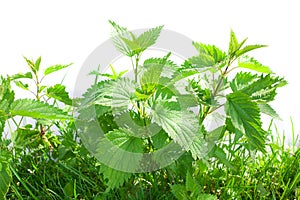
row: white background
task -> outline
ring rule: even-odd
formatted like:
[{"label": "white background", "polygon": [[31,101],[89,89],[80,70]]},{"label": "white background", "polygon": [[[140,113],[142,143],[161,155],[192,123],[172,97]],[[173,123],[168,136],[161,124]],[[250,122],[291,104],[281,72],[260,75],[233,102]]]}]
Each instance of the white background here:
[{"label": "white background", "polygon": [[[271,67],[274,72],[288,79],[289,85],[281,89],[273,106],[278,112],[283,120],[282,122],[276,122],[281,131],[285,131],[286,135],[290,135],[291,131],[289,116],[293,118],[296,131],[300,130],[300,108],[299,104],[300,90],[299,63],[300,55],[300,36],[299,25],[300,14],[297,0],[275,1],[260,1],[256,0],[248,1],[234,1],[228,0],[212,1],[165,1],[161,0],[141,1],[103,1],[53,0],[49,1],[33,0],[6,1],[0,0],[0,75],[11,74],[27,70],[26,65],[22,57],[23,55],[34,59],[41,55],[43,57],[42,66],[46,67],[53,64],[74,62],[74,65],[69,69],[65,84],[70,92],[75,82],[75,77],[86,58],[96,47],[109,38],[111,29],[108,20],[110,19],[130,29],[147,28],[165,24],[165,28],[181,33],[196,41],[214,44],[227,51],[230,28],[234,30],[239,39],[249,38],[248,43],[268,44],[268,48],[260,49],[253,55],[262,63]],[[49,78],[48,82],[59,82],[62,76],[54,75]]]}]

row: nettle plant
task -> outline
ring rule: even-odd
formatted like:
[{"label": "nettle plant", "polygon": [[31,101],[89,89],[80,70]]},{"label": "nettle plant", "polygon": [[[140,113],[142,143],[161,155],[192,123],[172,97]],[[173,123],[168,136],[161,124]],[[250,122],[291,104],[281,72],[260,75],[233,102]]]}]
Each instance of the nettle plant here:
[{"label": "nettle plant", "polygon": [[[60,143],[54,132],[51,128],[66,120],[73,121],[73,117],[68,114],[72,107],[72,102],[65,88],[62,84],[57,84],[49,86],[43,84],[43,80],[55,72],[70,66],[72,64],[62,65],[61,64],[50,66],[43,70],[41,68],[41,56],[36,61],[24,57],[29,69],[27,73],[19,73],[5,78],[1,76],[0,79],[0,163],[0,197],[4,196],[8,189],[12,178],[12,171],[16,177],[20,178],[17,173],[14,164],[16,165],[20,162],[25,166],[26,160],[22,160],[23,155],[25,157],[30,151],[30,158],[48,157],[53,158],[51,154],[53,149],[57,148]],[[15,96],[15,92],[12,88],[13,82],[16,86],[32,94],[34,98],[18,99]],[[8,130],[9,134],[3,134],[6,126]],[[21,180],[19,180],[24,186],[26,189],[26,184]],[[60,108],[64,106],[64,110]],[[59,107],[59,101],[61,104]]]},{"label": "nettle plant", "polygon": [[[172,51],[163,57],[143,59],[142,54],[155,43],[163,27],[159,26],[137,35],[113,22],[110,22],[114,30],[112,41],[116,48],[125,56],[130,57],[134,78],[125,77],[124,72],[118,74],[115,69],[112,76],[104,75],[109,79],[98,79],[101,73],[91,72],[97,75],[97,82],[89,88],[83,96],[79,110],[78,123],[84,143],[91,146],[90,150],[97,157],[103,156],[106,147],[102,140],[108,141],[113,145],[133,154],[120,154],[118,158],[107,152],[108,159],[121,158],[134,167],[127,171],[116,164],[108,166],[102,165],[101,171],[107,179],[109,188],[114,188],[121,185],[132,176],[131,170],[138,172],[142,172],[146,165],[152,165],[154,170],[162,166],[162,160],[171,155],[154,154],[172,143],[176,148],[163,152],[167,154],[173,151],[182,151],[186,159],[179,159],[166,168],[172,170],[183,163],[191,166],[200,160],[214,157],[236,171],[235,166],[226,159],[226,153],[218,144],[225,141],[228,137],[232,138],[236,149],[243,148],[251,154],[255,152],[266,153],[267,132],[262,128],[261,113],[266,114],[273,118],[278,116],[269,103],[274,100],[277,88],[285,85],[286,81],[282,78],[275,76],[269,67],[265,66],[246,53],[266,46],[264,45],[245,45],[247,38],[239,42],[234,32],[231,30],[229,46],[226,52],[213,45],[208,45],[195,42],[191,43],[196,49],[199,54],[185,60],[180,66],[170,59]],[[97,140],[98,134],[91,134],[94,124],[99,125],[104,136],[101,140]],[[220,117],[222,123],[212,128],[207,124],[211,118]],[[133,160],[130,156],[136,153],[141,155],[138,160]],[[230,153],[234,155],[234,148]],[[95,123],[91,126],[91,121]]]}]

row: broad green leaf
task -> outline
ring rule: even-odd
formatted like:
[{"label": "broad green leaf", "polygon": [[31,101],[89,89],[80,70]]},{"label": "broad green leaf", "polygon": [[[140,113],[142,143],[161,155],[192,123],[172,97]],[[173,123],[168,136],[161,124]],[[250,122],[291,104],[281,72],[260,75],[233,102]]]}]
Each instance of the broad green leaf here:
[{"label": "broad green leaf", "polygon": [[235,54],[236,56],[237,57],[238,57],[248,52],[259,48],[266,47],[268,46],[266,45],[261,45],[255,44],[257,45],[248,45],[241,49],[237,50]]},{"label": "broad green leaf", "polygon": [[188,191],[191,197],[193,197],[198,196],[200,192],[200,187],[202,186],[200,186],[189,172],[187,172],[186,175],[186,191]]},{"label": "broad green leaf", "polygon": [[9,112],[9,109],[11,104],[14,100],[14,93],[11,89],[9,80],[4,78],[1,75],[0,78],[0,141],[2,137],[2,133],[4,129],[6,120],[7,120],[7,116]]},{"label": "broad green leaf", "polygon": [[41,56],[36,60],[34,65],[36,70],[39,71],[40,67],[41,60]]},{"label": "broad green leaf", "polygon": [[6,194],[8,191],[10,184],[12,180],[12,176],[8,165],[7,163],[2,163],[0,159],[0,198],[2,199],[6,199]]},{"label": "broad green leaf", "polygon": [[167,133],[162,129],[160,132],[151,137],[151,138],[153,145],[156,149],[160,149],[162,148],[169,143],[168,140],[169,137]]},{"label": "broad green leaf", "polygon": [[17,87],[18,86],[20,88],[28,91],[29,89],[29,85],[26,83],[21,82],[23,81],[14,81]]},{"label": "broad green leaf", "polygon": [[[194,158],[202,156],[201,148],[203,143],[197,135],[199,132],[199,124],[197,117],[192,113],[187,111],[173,110],[169,109],[165,103],[164,107],[161,103],[157,103],[154,107],[151,112],[154,122],[161,126],[172,139],[181,146],[184,150],[192,152]],[[185,123],[187,121],[190,123]]]},{"label": "broad green leaf", "polygon": [[275,110],[268,104],[263,103],[259,103],[258,106],[260,110],[260,112],[265,114],[273,118],[277,119],[281,119]]},{"label": "broad green leaf", "polygon": [[265,153],[265,140],[266,132],[261,128],[262,124],[260,120],[260,111],[258,105],[254,102],[253,102],[249,96],[243,93],[239,92],[235,92],[226,96],[227,100],[225,106],[226,114],[231,117],[231,120],[234,127],[244,133],[248,140],[250,144]]},{"label": "broad green leaf", "polygon": [[138,54],[142,52],[142,50],[137,41],[135,40],[133,40],[133,41],[124,37],[121,37],[121,38],[126,45],[130,50],[130,54],[133,55],[134,55]]},{"label": "broad green leaf", "polygon": [[184,68],[203,68],[210,67],[215,65],[215,61],[213,57],[212,56],[205,53],[201,53],[200,55],[194,56],[185,61],[184,66]]},{"label": "broad green leaf", "polygon": [[112,40],[116,48],[122,53],[130,57],[134,56],[139,54],[155,43],[160,33],[163,26],[159,26],[148,30],[137,37],[133,33],[129,31],[125,28],[118,25],[114,22],[113,21],[109,21],[112,26],[114,30],[112,34]]},{"label": "broad green leaf", "polygon": [[43,102],[33,100],[29,99],[21,99],[14,101],[11,105],[10,112],[12,117],[17,116],[22,116],[34,118],[39,118],[43,119],[56,120],[60,119],[61,120],[68,119],[72,119],[72,117],[65,113],[60,109]]},{"label": "broad green leaf", "polygon": [[112,32],[112,41],[117,50],[118,50],[125,55],[130,57],[134,56],[134,54],[124,41],[123,39],[125,38],[129,40],[131,39],[131,35],[129,31],[125,28],[120,26],[114,22],[110,20],[109,21],[109,22],[112,26],[114,30]]},{"label": "broad green leaf", "polygon": [[273,73],[269,67],[267,66],[265,66],[258,62],[258,61],[251,57],[246,56],[244,57],[240,59],[239,58],[238,67],[240,68],[244,68],[256,71],[261,73],[265,73],[269,74]]},{"label": "broad green leaf", "polygon": [[276,89],[283,86],[287,83],[284,79],[279,77],[275,77],[269,74],[267,75],[258,75],[249,73],[241,72],[235,75],[235,77],[230,84],[230,86],[233,92],[239,91],[250,96],[252,100],[267,102],[273,101],[275,97],[277,93],[276,94]]},{"label": "broad green leaf", "polygon": [[149,58],[144,61],[143,66],[146,67],[151,66],[157,64],[162,64],[166,67],[174,69],[177,69],[178,67],[178,65],[168,58],[171,56],[171,53],[168,53],[167,55],[161,58]]},{"label": "broad green leaf", "polygon": [[[129,130],[123,129],[118,129],[108,133],[105,135],[113,144],[118,146],[123,149],[127,151],[138,153],[142,153],[143,151],[143,141],[140,139],[142,138],[134,137],[134,133],[130,132]],[[125,157],[124,159],[126,160]]]},{"label": "broad green leaf", "polygon": [[29,59],[24,56],[23,57],[27,63],[28,66],[35,75],[37,72],[37,68],[36,70],[35,63],[31,60]]},{"label": "broad green leaf", "polygon": [[44,75],[48,75],[52,73],[68,67],[74,63],[69,63],[71,64],[63,65],[59,64],[51,66],[45,69],[44,74]]},{"label": "broad green leaf", "polygon": [[66,87],[60,84],[57,84],[48,88],[47,89],[46,95],[51,98],[53,98],[66,104],[67,105],[72,105],[72,101],[69,96],[69,95],[66,91]]},{"label": "broad green leaf", "polygon": [[140,83],[143,91],[147,94],[151,92],[152,92],[159,82],[160,77],[164,67],[163,64],[155,64],[157,65],[153,65],[147,68],[147,71],[144,72],[140,80]]},{"label": "broad green leaf", "polygon": [[116,82],[113,80],[106,80],[97,83],[93,85],[89,88],[87,90],[82,96],[83,96],[83,98],[78,100],[80,104],[80,108],[79,110],[83,109],[90,106],[95,105],[94,101],[99,97],[100,99],[102,91],[105,90],[105,85],[115,84],[111,82]]},{"label": "broad green leaf", "polygon": [[6,199],[6,194],[8,191],[12,178],[11,172],[9,166],[10,161],[11,163],[11,159],[12,153],[6,149],[4,149],[2,148],[0,152],[0,199]]},{"label": "broad green leaf", "polygon": [[117,188],[123,185],[132,175],[132,173],[128,173],[116,170],[111,168],[104,165],[101,165],[100,170],[101,173],[103,173],[104,179],[107,179],[107,183],[106,183],[108,187],[106,191],[108,191],[111,189]]},{"label": "broad green leaf", "polygon": [[200,54],[207,54],[214,58],[214,60],[215,64],[224,61],[226,58],[226,53],[221,50],[215,46],[213,45],[208,45],[200,43],[193,42],[193,46],[197,49]]},{"label": "broad green leaf", "polygon": [[141,51],[143,51],[154,44],[159,36],[161,31],[163,27],[164,26],[157,26],[159,27],[152,28],[143,33],[139,36],[138,36],[137,40],[141,49]]},{"label": "broad green leaf", "polygon": [[230,40],[229,44],[228,55],[232,55],[231,56],[235,53],[236,50],[237,52],[239,45],[239,43],[234,32],[232,31],[234,30],[231,30],[230,35]]},{"label": "broad green leaf", "polygon": [[103,83],[103,86],[99,88],[96,92],[97,94],[92,101],[96,104],[113,107],[114,108],[126,108],[131,104],[131,100],[134,96],[134,93],[137,87],[135,82],[127,78],[122,78],[115,81],[110,81]]},{"label": "broad green leaf", "polygon": [[25,73],[19,73],[14,75],[10,77],[11,80],[15,80],[19,79],[24,78],[32,79],[32,73],[30,72],[26,72],[28,73],[23,74]]}]

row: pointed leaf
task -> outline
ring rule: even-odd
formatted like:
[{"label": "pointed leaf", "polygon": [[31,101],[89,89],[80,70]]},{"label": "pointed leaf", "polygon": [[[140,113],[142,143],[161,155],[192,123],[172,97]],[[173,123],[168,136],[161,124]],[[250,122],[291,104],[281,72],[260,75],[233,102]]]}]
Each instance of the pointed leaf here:
[{"label": "pointed leaf", "polygon": [[69,63],[71,64],[63,65],[59,64],[51,66],[45,69],[44,74],[44,75],[48,75],[52,73],[68,67],[74,63]]},{"label": "pointed leaf", "polygon": [[224,61],[226,58],[226,53],[221,50],[215,46],[214,45],[210,45],[199,43],[193,42],[193,46],[198,50],[200,54],[207,54],[213,57],[216,64],[217,63]]},{"label": "pointed leaf", "polygon": [[30,68],[33,73],[37,73],[37,69],[35,67],[35,63],[31,60],[30,60],[24,56],[23,57],[27,63],[28,67]]},{"label": "pointed leaf", "polygon": [[7,163],[2,163],[0,158],[0,198],[5,199],[7,193],[11,182],[12,180],[12,176],[9,167]]},{"label": "pointed leaf", "polygon": [[21,99],[14,101],[11,105],[10,112],[12,116],[22,116],[35,118],[39,118],[52,120],[59,119],[63,120],[64,119],[72,119],[72,117],[63,112],[61,109],[57,108],[46,103],[29,99]]},{"label": "pointed leaf", "polygon": [[[199,132],[199,126],[197,118],[193,113],[187,111],[173,110],[166,107],[167,103],[164,107],[162,104],[158,103],[152,111],[153,118],[154,122],[161,126],[172,139],[181,146],[184,150],[192,152],[194,158],[203,156],[201,151],[203,143],[197,135]],[[185,123],[187,121],[190,123]]]},{"label": "pointed leaf", "polygon": [[265,152],[265,135],[266,137],[265,131],[261,128],[262,124],[260,120],[260,111],[256,103],[252,101],[250,97],[243,93],[239,92],[235,92],[230,94],[226,96],[227,100],[225,106],[226,114],[231,117],[231,121],[235,128],[239,130],[246,135],[249,143],[263,152]]},{"label": "pointed leaf", "polygon": [[207,54],[203,54],[203,53],[197,56],[194,56],[185,61],[184,66],[186,68],[201,68],[210,67],[214,65],[215,65],[215,61],[213,57]]},{"label": "pointed leaf", "polygon": [[134,56],[134,54],[131,50],[129,46],[127,46],[126,41],[125,43],[124,38],[128,40],[128,41],[132,39],[130,32],[127,29],[127,28],[119,26],[119,25],[114,22],[110,20],[109,21],[109,22],[112,26],[114,30],[112,32],[112,38],[111,38],[113,43],[117,50],[118,50],[125,55],[130,57]]},{"label": "pointed leaf", "polygon": [[235,54],[237,57],[238,57],[248,52],[259,48],[266,47],[268,46],[266,45],[260,45],[256,44],[258,45],[248,45],[246,46],[242,49],[237,50]]},{"label": "pointed leaf", "polygon": [[239,46],[239,44],[235,34],[233,31],[234,30],[231,30],[230,35],[230,40],[229,44],[228,55],[232,55],[237,49]]},{"label": "pointed leaf", "polygon": [[261,76],[254,74],[254,75],[250,73],[241,72],[235,75],[235,77],[230,84],[230,86],[233,91],[234,92],[238,91],[246,94],[250,96],[253,100],[267,102],[272,101],[276,95],[276,90],[277,88],[285,85],[286,81],[282,78],[278,77],[274,77],[269,74],[267,75],[261,75]]},{"label": "pointed leaf", "polygon": [[277,119],[281,119],[275,110],[268,104],[262,103],[261,105],[259,102],[258,106],[261,112],[273,118]]},{"label": "pointed leaf", "polygon": [[57,85],[52,86],[47,89],[47,93],[46,94],[48,97],[53,98],[66,104],[67,105],[72,105],[72,101],[69,96],[69,95],[66,91],[66,87],[60,84],[55,84]]},{"label": "pointed leaf", "polygon": [[246,56],[242,58],[240,58],[238,63],[238,67],[243,68],[244,68],[256,71],[261,73],[265,73],[269,74],[274,73],[271,70],[268,66],[265,66],[258,62],[258,61],[251,57]]},{"label": "pointed leaf", "polygon": [[156,64],[158,65],[153,65],[147,68],[147,71],[144,72],[140,80],[140,85],[141,83],[142,90],[146,92],[146,94],[152,91],[157,85],[159,81],[164,66],[161,64]]},{"label": "pointed leaf", "polygon": [[36,70],[39,71],[40,67],[41,60],[41,56],[36,60],[34,65]]},{"label": "pointed leaf", "polygon": [[129,108],[127,107],[131,104],[131,100],[134,96],[134,93],[137,87],[135,82],[127,78],[120,78],[119,80],[113,81],[105,82],[102,87],[99,88],[97,92],[97,96],[94,96],[94,104],[100,104],[98,105],[108,106],[116,108]]},{"label": "pointed leaf", "polygon": [[164,26],[159,26],[148,30],[140,35],[137,39],[137,40],[142,51],[143,51],[154,44],[159,36],[161,31],[163,27]]},{"label": "pointed leaf", "polygon": [[25,73],[20,73],[16,74],[11,77],[11,80],[16,80],[21,78],[25,78],[32,79],[32,73],[30,72],[26,72],[28,73],[23,74]]},{"label": "pointed leaf", "polygon": [[18,86],[20,88],[28,91],[29,89],[29,85],[24,83],[21,81],[15,81],[16,86]]},{"label": "pointed leaf", "polygon": [[108,185],[107,191],[109,191],[111,189],[117,188],[123,185],[132,175],[132,173],[128,173],[116,170],[108,167],[104,165],[101,165],[100,170],[101,173],[103,173],[104,179],[107,179],[107,187]]},{"label": "pointed leaf", "polygon": [[[141,139],[141,138],[134,137],[134,133],[132,133],[128,130],[124,129],[118,129],[120,130],[115,130],[110,132],[105,135],[113,144],[118,146],[123,149],[127,151],[138,153],[142,153],[143,151],[143,142]],[[125,157],[124,160],[127,160]],[[130,159],[129,157],[128,159]]]}]

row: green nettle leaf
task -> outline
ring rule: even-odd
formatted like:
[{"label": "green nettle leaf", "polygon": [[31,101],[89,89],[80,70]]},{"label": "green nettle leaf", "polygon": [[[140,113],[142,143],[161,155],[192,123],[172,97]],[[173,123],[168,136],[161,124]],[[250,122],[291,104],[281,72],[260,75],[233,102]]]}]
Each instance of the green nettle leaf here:
[{"label": "green nettle leaf", "polygon": [[231,30],[230,37],[229,47],[228,51],[228,55],[232,55],[237,49],[238,51],[239,44],[235,34],[233,31],[234,30]]},{"label": "green nettle leaf", "polygon": [[37,73],[37,68],[36,70],[35,63],[31,60],[30,60],[24,56],[23,57],[27,63],[28,67],[30,68],[32,72]]},{"label": "green nettle leaf", "polygon": [[72,65],[74,63],[69,63],[71,64],[63,65],[59,64],[51,66],[45,69],[44,74],[44,75],[48,75],[52,73],[68,67]]},{"label": "green nettle leaf", "polygon": [[36,118],[46,119],[53,120],[57,120],[72,119],[72,117],[65,113],[60,109],[43,102],[33,100],[29,99],[21,99],[14,101],[11,105],[10,111],[11,117],[18,116],[22,116]]},{"label": "green nettle leaf", "polygon": [[248,45],[241,49],[237,50],[235,54],[236,56],[237,57],[238,57],[248,52],[259,48],[266,47],[268,46],[266,45],[261,45],[258,44],[254,45]]},{"label": "green nettle leaf", "polygon": [[[196,116],[191,112],[185,111],[173,110],[166,108],[167,103],[163,105],[158,103],[152,111],[151,113],[153,117],[154,122],[161,126],[169,136],[185,150],[191,152],[194,158],[201,157],[203,152],[201,152],[202,148],[201,149],[203,143],[197,135],[199,132],[199,123]],[[190,123],[184,123],[188,121]]]},{"label": "green nettle leaf", "polygon": [[66,87],[60,84],[57,84],[48,88],[47,89],[46,95],[51,98],[53,98],[66,104],[67,105],[72,105],[72,101],[69,96],[69,95],[66,91]]},{"label": "green nettle leaf", "polygon": [[150,67],[148,67],[147,71],[143,73],[143,74],[140,80],[140,83],[143,91],[147,94],[151,92],[152,92],[159,82],[160,77],[164,67],[162,64],[157,64],[159,65],[153,65]]},{"label": "green nettle leaf", "polygon": [[[134,133],[132,133],[128,130],[124,129],[118,129],[105,134],[105,135],[113,144],[118,146],[123,149],[127,151],[138,153],[142,153],[143,151],[143,140],[140,138],[134,137]],[[127,159],[123,158],[126,160],[128,160]],[[127,158],[129,159],[131,158]]]},{"label": "green nettle leaf", "polygon": [[111,189],[117,188],[123,185],[132,175],[132,173],[128,173],[116,170],[111,168],[104,165],[101,165],[100,169],[100,173],[103,173],[104,179],[106,179],[108,180],[107,185],[108,186],[107,191],[108,191]]},{"label": "green nettle leaf", "polygon": [[27,90],[29,90],[29,85],[24,83],[20,81],[15,81],[16,86],[17,86],[22,89]]},{"label": "green nettle leaf", "polygon": [[256,71],[261,73],[265,73],[269,74],[273,73],[269,67],[263,65],[253,58],[252,57],[244,56],[243,58],[239,59],[238,63],[238,67],[240,68],[244,68]]},{"label": "green nettle leaf", "polygon": [[41,55],[36,61],[34,64],[36,70],[39,71],[40,67],[41,59]]},{"label": "green nettle leaf", "polygon": [[112,33],[112,41],[117,50],[118,50],[125,55],[131,57],[134,55],[130,48],[127,45],[124,40],[124,38],[128,39],[129,40],[131,39],[131,35],[127,28],[123,27],[122,27],[118,25],[114,22],[109,20],[109,22],[112,26],[114,29],[114,31]]},{"label": "green nettle leaf", "polygon": [[221,50],[215,46],[214,45],[210,45],[194,42],[193,43],[194,47],[197,49],[200,54],[207,54],[214,58],[214,60],[215,64],[224,61],[226,58],[226,53]]},{"label": "green nettle leaf", "polygon": [[24,78],[32,79],[32,73],[30,72],[26,72],[28,73],[23,74],[25,73],[19,73],[14,75],[10,77],[11,80],[15,80],[19,79]]},{"label": "green nettle leaf", "polygon": [[10,86],[10,82],[9,80],[4,78],[1,75],[0,78],[0,140],[2,137],[2,133],[4,129],[6,120],[7,120],[7,114],[9,111],[9,109],[11,104],[14,100],[14,93],[11,89]]},{"label": "green nettle leaf", "polygon": [[184,68],[203,68],[210,67],[215,65],[215,61],[213,57],[210,55],[203,53],[199,54],[201,55],[194,56],[185,61],[184,65],[183,63]]},{"label": "green nettle leaf", "polygon": [[131,103],[131,100],[134,96],[135,91],[137,87],[137,84],[133,81],[127,78],[121,78],[115,81],[108,81],[104,83],[103,84],[96,92],[97,94],[93,97],[94,104],[97,104],[105,106],[109,106],[115,108],[122,108],[126,109]]},{"label": "green nettle leaf", "polygon": [[200,192],[199,187],[200,187],[199,183],[196,182],[196,181],[191,174],[187,171],[186,176],[186,190],[190,192],[190,196],[198,196]]},{"label": "green nettle leaf", "polygon": [[7,193],[12,179],[12,177],[8,164],[6,163],[1,162],[1,158],[0,161],[0,198],[6,199],[5,198]]},{"label": "green nettle leaf", "polygon": [[280,118],[276,111],[268,104],[263,103],[259,103],[258,106],[261,112],[262,113],[263,113],[273,118],[280,119]]},{"label": "green nettle leaf", "polygon": [[265,153],[265,135],[266,137],[265,131],[261,128],[262,124],[260,120],[260,111],[257,103],[253,102],[249,96],[243,93],[239,92],[235,92],[226,96],[227,100],[225,106],[226,114],[231,117],[231,120],[234,127],[244,133],[248,140],[250,144]]},{"label": "green nettle leaf", "polygon": [[159,26],[148,30],[140,35],[137,39],[139,46],[141,49],[141,51],[143,51],[154,44],[159,36],[163,27],[164,26]]},{"label": "green nettle leaf", "polygon": [[250,73],[241,72],[235,75],[235,77],[230,84],[230,86],[233,92],[239,91],[250,96],[252,100],[267,102],[273,101],[275,97],[277,93],[276,94],[276,89],[285,85],[286,81],[282,78],[278,77],[274,77],[269,74],[267,75],[261,75],[261,76],[254,74],[254,75]]},{"label": "green nettle leaf", "polygon": [[122,53],[127,56],[131,57],[139,54],[155,43],[163,27],[164,26],[159,26],[155,28],[150,29],[137,37],[133,33],[129,31],[125,28],[118,25],[114,22],[113,21],[109,21],[112,26],[114,30],[112,34],[112,41],[116,48]]}]

